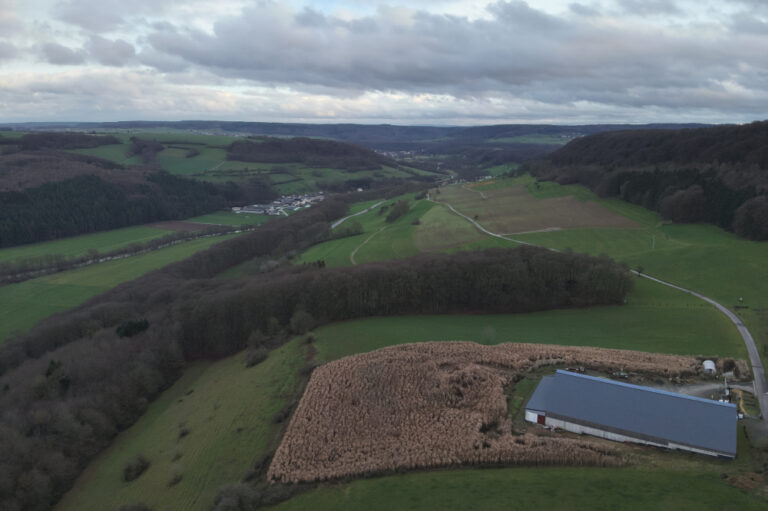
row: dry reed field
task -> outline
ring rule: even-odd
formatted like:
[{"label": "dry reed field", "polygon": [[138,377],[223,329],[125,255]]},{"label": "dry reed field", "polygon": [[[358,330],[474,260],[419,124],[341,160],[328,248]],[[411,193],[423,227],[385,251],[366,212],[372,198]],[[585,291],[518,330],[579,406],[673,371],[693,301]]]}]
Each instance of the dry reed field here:
[{"label": "dry reed field", "polygon": [[531,434],[512,435],[504,387],[535,368],[548,365],[580,365],[597,370],[610,371],[620,369],[670,377],[696,374],[701,364],[695,357],[645,353],[636,351],[534,344],[506,344],[486,346],[468,342],[429,342],[396,346],[344,358],[319,367],[314,371],[269,469],[268,477],[271,481],[292,482],[325,480],[398,470],[468,464],[571,465],[616,466],[623,464],[620,448],[599,441]]}]

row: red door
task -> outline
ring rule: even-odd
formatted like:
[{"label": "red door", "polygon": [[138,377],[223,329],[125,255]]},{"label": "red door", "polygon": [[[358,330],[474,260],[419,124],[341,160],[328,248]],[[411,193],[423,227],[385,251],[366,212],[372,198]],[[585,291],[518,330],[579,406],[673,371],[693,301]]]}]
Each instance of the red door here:
[{"label": "red door", "polygon": [[537,424],[544,425],[545,425],[545,415],[543,415],[539,414],[537,417]]}]

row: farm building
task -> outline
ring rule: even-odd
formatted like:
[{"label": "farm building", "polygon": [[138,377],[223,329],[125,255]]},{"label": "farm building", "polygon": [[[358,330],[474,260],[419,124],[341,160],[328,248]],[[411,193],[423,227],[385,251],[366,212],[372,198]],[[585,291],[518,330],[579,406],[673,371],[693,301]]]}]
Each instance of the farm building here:
[{"label": "farm building", "polygon": [[576,433],[592,435],[616,441],[631,442],[716,456],[732,458],[736,457],[737,419],[736,405],[559,370],[554,375],[544,377],[526,406],[525,417],[527,421],[553,428],[559,428]]}]

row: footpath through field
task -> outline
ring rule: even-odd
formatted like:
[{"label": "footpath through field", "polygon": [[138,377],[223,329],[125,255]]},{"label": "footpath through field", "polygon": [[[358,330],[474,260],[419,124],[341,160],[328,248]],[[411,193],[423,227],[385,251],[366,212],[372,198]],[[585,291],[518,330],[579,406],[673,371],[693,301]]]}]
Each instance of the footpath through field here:
[{"label": "footpath through field", "polygon": [[[730,310],[718,302],[697,292],[662,280],[646,274],[631,270],[636,275],[692,295],[711,304],[726,316],[736,327],[746,346],[754,376],[753,382],[755,393],[759,403],[762,420],[768,425],[768,387],[766,380],[765,371],[752,335],[740,319]],[[533,244],[519,240],[500,234],[489,231],[475,220],[456,210],[450,203],[439,201],[434,201],[427,194],[427,200],[447,207],[455,214],[470,222],[479,230],[487,235],[515,242],[523,245],[538,246]],[[548,247],[543,247],[554,251],[558,251]]]}]

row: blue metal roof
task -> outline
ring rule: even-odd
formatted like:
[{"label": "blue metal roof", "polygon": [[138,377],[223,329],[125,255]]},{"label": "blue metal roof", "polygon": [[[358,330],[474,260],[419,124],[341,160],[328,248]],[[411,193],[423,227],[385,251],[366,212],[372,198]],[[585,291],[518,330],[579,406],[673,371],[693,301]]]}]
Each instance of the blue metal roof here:
[{"label": "blue metal roof", "polygon": [[555,375],[544,377],[526,406],[530,410],[542,412],[549,416],[565,419],[570,419],[574,422],[660,443],[673,442],[735,456],[737,432],[737,409],[735,405],[606,379],[558,370]]}]

